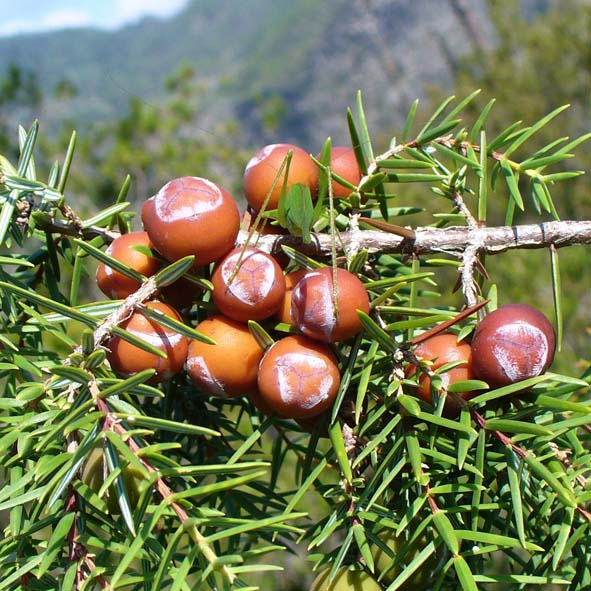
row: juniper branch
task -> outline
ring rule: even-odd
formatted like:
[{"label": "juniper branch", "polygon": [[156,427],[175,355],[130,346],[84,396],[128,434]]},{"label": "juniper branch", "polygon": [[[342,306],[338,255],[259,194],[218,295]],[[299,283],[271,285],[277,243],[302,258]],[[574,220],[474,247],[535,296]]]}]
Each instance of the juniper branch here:
[{"label": "juniper branch", "polygon": [[[427,227],[415,228],[414,239],[403,237],[397,234],[372,230],[340,233],[342,249],[346,251],[354,245],[359,249],[365,249],[371,254],[382,254],[402,253],[419,255],[448,253],[459,257],[468,247],[476,248],[479,254],[495,255],[510,250],[547,248],[553,245],[558,248],[569,246],[591,244],[591,221],[546,221],[538,224],[478,228],[460,227],[437,228]],[[309,256],[329,258],[334,241],[330,234],[314,233],[309,244],[304,244],[301,238],[290,235],[264,235],[259,237],[256,247],[267,252],[276,252],[283,245],[289,246]],[[236,244],[243,245],[247,239],[248,233],[241,231]]]}]

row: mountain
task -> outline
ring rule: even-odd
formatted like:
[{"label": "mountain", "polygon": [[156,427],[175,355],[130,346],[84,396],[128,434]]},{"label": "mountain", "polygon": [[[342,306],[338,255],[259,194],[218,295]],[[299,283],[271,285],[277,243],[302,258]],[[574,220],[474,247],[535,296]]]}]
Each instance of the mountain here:
[{"label": "mountain", "polygon": [[[220,117],[237,117],[243,124],[247,138],[258,143],[267,139],[294,141],[315,150],[329,134],[338,142],[347,139],[345,108],[354,104],[357,90],[362,88],[370,126],[375,129],[400,127],[413,98],[425,96],[430,87],[450,87],[455,65],[463,54],[493,43],[486,0],[333,0],[324,3],[313,0],[192,0],[182,12],[168,19],[147,18],[116,31],[73,29],[43,34],[30,34],[0,39],[0,72],[13,64],[35,73],[46,98],[41,116],[45,128],[54,128],[66,118],[78,125],[97,124],[122,114],[132,96],[150,103],[162,98],[165,78],[181,63],[191,64],[208,91],[205,101],[204,124]],[[261,122],[261,103],[275,98],[283,116],[271,139]],[[73,84],[78,94],[67,101],[51,95],[56,83],[65,79]],[[549,0],[527,0],[530,11],[543,10]]]}]

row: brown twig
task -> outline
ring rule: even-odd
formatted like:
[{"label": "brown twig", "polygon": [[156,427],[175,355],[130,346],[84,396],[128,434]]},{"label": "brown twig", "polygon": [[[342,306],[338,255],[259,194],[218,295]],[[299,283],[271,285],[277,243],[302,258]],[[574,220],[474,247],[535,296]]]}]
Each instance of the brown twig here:
[{"label": "brown twig", "polygon": [[[417,255],[443,253],[459,256],[470,246],[476,246],[480,254],[494,255],[510,250],[547,248],[554,244],[557,248],[568,246],[591,244],[591,221],[552,221],[526,225],[470,228],[464,227],[433,228],[429,227],[416,228],[413,240],[392,233],[369,230],[361,232],[356,232],[354,236],[347,232],[340,233],[344,250],[354,239],[359,249],[365,249],[371,254],[379,254],[409,252]],[[258,248],[267,252],[276,251],[282,245],[290,246],[309,256],[330,257],[332,245],[331,234],[312,234],[311,242],[305,245],[300,238],[289,235],[262,235],[258,241]],[[236,244],[241,245],[245,243],[248,235],[244,232],[240,232]]]}]

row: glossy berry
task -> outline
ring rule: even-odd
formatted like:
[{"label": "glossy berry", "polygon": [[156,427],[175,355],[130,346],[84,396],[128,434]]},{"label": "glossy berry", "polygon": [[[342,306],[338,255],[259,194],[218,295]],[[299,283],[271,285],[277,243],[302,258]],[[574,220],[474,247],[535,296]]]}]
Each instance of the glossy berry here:
[{"label": "glossy berry", "polygon": [[[118,237],[106,248],[106,253],[135,271],[147,277],[156,273],[161,267],[161,262],[157,259],[134,249],[135,245],[152,249],[155,247],[145,231],[133,231]],[[122,299],[134,292],[140,287],[141,283],[109,267],[102,262],[97,266],[96,277],[98,287],[104,294],[113,299]]]},{"label": "glossy berry", "polygon": [[195,255],[195,266],[205,265],[217,260],[226,254],[234,245],[239,231],[240,215],[236,204],[230,194],[209,180],[197,177],[188,176],[175,179],[166,184],[156,195],[146,201],[142,209],[142,219],[145,229],[156,248],[164,258],[172,262],[189,255]]},{"label": "glossy berry", "polygon": [[[151,320],[143,314],[141,310],[137,310],[125,321],[121,324],[122,328],[166,353],[167,357],[163,358],[148,352],[116,336],[111,337],[107,344],[108,353],[107,357],[114,371],[126,375],[131,375],[150,368],[156,369],[156,373],[151,381],[159,382],[170,378],[182,369],[187,357],[188,339],[184,336]],[[181,317],[175,309],[159,301],[146,302],[147,307],[162,313],[180,322]]]},{"label": "glossy berry", "polygon": [[278,321],[291,325],[293,323],[291,315],[291,303],[293,290],[295,286],[303,277],[308,271],[304,269],[299,269],[301,270],[294,271],[285,275],[286,289],[281,306],[276,314]]},{"label": "glossy berry", "polygon": [[263,356],[264,351],[245,325],[220,315],[205,320],[197,325],[196,330],[216,341],[214,345],[195,340],[189,343],[186,366],[188,374],[199,389],[209,394],[225,397],[235,397],[249,394],[257,388],[257,373],[259,363]]},{"label": "glossy berry", "polygon": [[[260,211],[286,156],[291,149],[293,153],[287,179],[286,190],[297,183],[309,186],[314,196],[318,181],[318,169],[308,153],[293,144],[272,144],[264,147],[248,162],[244,174],[243,183],[244,193],[248,203],[255,211]],[[277,208],[282,189],[285,172],[285,167],[272,192],[266,208],[268,210]]]},{"label": "glossy berry", "polygon": [[[156,273],[162,268],[163,264],[159,259],[148,255],[136,250],[135,246],[154,249],[154,245],[145,231],[133,231],[118,237],[108,246],[106,253],[135,271],[147,277]],[[103,263],[100,263],[97,268],[96,276],[98,288],[112,299],[124,299],[140,287],[140,282],[112,269]],[[162,289],[161,294],[162,298],[176,308],[184,308],[190,306],[196,298],[199,291],[198,287],[187,279],[181,278],[174,283]]]},{"label": "glossy berry", "polygon": [[[336,146],[331,149],[330,168],[332,172],[357,187],[361,180],[362,176],[356,159],[354,150],[346,146]],[[333,196],[337,198],[347,198],[353,190],[333,179],[332,186]]]},{"label": "glossy berry", "polygon": [[333,580],[329,582],[330,568],[326,569],[320,573],[313,583],[309,591],[382,591],[382,588],[374,578],[363,570],[353,570],[346,567],[340,567],[337,571]]},{"label": "glossy berry", "polygon": [[278,263],[269,255],[262,251],[249,247],[244,250],[240,248],[232,251],[222,260],[213,273],[212,280],[214,288],[212,296],[215,304],[222,313],[230,318],[242,322],[250,320],[262,320],[275,314],[281,305],[285,291],[285,279]]},{"label": "glossy berry", "polygon": [[[474,378],[473,365],[473,353],[470,344],[465,341],[458,342],[455,334],[443,333],[434,336],[422,342],[415,348],[414,353],[419,360],[431,361],[430,369],[434,371],[449,363],[461,361],[466,362],[440,374],[443,389],[447,389],[449,385],[461,381],[469,380]],[[432,403],[431,378],[425,373],[421,373],[418,382],[418,387],[415,391],[416,395],[426,402]],[[407,373],[409,377],[415,374],[417,369],[413,366],[409,366]],[[445,403],[446,408],[450,413],[452,401],[448,398]],[[464,391],[461,396],[466,399],[470,398],[472,394]]]},{"label": "glossy berry", "polygon": [[556,339],[554,330],[550,322],[542,312],[526,304],[509,304],[500,307],[485,317],[477,327],[472,340],[473,366],[476,376],[495,388],[544,374],[552,363],[555,351]]},{"label": "glossy berry", "polygon": [[333,278],[333,269],[329,266],[306,273],[293,289],[291,301],[291,315],[294,325],[307,336],[326,342],[335,342],[347,339],[357,334],[363,329],[357,311],[369,313],[369,298],[367,290],[357,276],[344,269],[337,268],[336,283],[336,301],[337,305],[335,309],[335,284]]},{"label": "glossy berry", "polygon": [[340,384],[340,375],[336,358],[327,346],[302,336],[289,336],[274,343],[266,352],[259,366],[258,381],[258,391],[266,405],[283,417],[299,419],[317,416],[332,406]]}]

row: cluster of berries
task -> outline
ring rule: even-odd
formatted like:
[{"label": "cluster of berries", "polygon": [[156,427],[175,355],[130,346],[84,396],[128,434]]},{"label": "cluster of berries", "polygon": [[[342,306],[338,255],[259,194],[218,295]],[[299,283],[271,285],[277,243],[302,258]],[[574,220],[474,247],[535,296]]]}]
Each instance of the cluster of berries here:
[{"label": "cluster of berries", "polygon": [[[191,340],[155,322],[137,309],[120,327],[165,352],[166,358],[157,357],[114,335],[107,344],[109,362],[115,371],[126,376],[150,367],[156,370],[154,381],[166,380],[184,368],[197,387],[207,394],[229,397],[249,396],[261,411],[296,419],[309,419],[318,416],[332,405],[340,384],[340,375],[336,357],[328,344],[347,339],[358,333],[362,327],[356,310],[369,313],[369,295],[359,278],[345,269],[320,268],[312,271],[299,270],[285,275],[279,263],[271,255],[252,247],[234,248],[240,227],[240,214],[235,201],[227,191],[207,179],[195,177],[182,177],[169,182],[142,206],[143,231],[131,232],[114,239],[106,253],[142,276],[152,276],[165,264],[193,254],[196,268],[213,264],[211,299],[217,311],[195,327],[198,332],[214,341],[214,345],[198,340]],[[276,208],[282,185],[305,184],[315,196],[318,182],[318,169],[312,158],[297,146],[277,144],[264,147],[247,165],[244,176],[244,194],[254,213],[261,207]],[[187,279],[181,279],[161,291],[161,299],[148,302],[146,306],[181,322],[179,310],[191,306],[199,296],[199,288]],[[97,270],[97,282],[100,289],[111,298],[125,298],[139,288],[139,282],[101,263]],[[285,322],[297,328],[299,333],[282,338],[265,350],[247,327],[249,321],[262,322],[268,319]],[[333,161],[341,179],[355,187],[361,175],[352,148],[332,149]],[[276,176],[289,150],[292,155],[287,180]],[[335,181],[334,196],[344,196],[351,191]]]},{"label": "cluster of berries", "polygon": [[[422,372],[418,377],[418,385],[415,391],[420,398],[431,403],[433,395],[429,373],[444,369],[440,375],[442,389],[446,390],[450,384],[476,379],[485,381],[492,387],[502,387],[541,375],[547,371],[554,358],[556,339],[554,328],[542,312],[526,304],[507,304],[488,314],[478,325],[470,342],[464,340],[458,341],[455,334],[447,333],[439,334],[424,341],[415,348],[414,354],[420,360],[429,362],[429,371]],[[447,398],[443,409],[452,417],[459,410],[453,399]],[[415,375],[417,366],[410,365],[407,370],[407,377]],[[462,392],[462,397],[467,400],[475,395],[473,391]]]},{"label": "cluster of berries", "polygon": [[[234,248],[242,220],[236,203],[227,191],[205,178],[181,177],[168,182],[159,192],[144,203],[142,210],[143,231],[129,232],[112,241],[106,252],[142,276],[154,275],[164,264],[192,254],[197,269],[212,265],[212,301],[217,311],[197,325],[196,330],[217,344],[191,340],[151,320],[138,309],[121,327],[165,352],[166,358],[157,357],[114,335],[107,345],[109,362],[115,371],[127,375],[149,368],[156,369],[155,382],[168,379],[184,368],[201,392],[224,397],[248,396],[261,411],[303,421],[315,418],[331,407],[341,383],[337,360],[329,345],[352,337],[362,330],[358,311],[369,313],[369,294],[357,276],[344,269],[327,267],[284,273],[276,258],[254,247]],[[545,316],[528,305],[505,305],[489,315],[478,325],[471,344],[451,334],[440,334],[421,343],[414,352],[419,361],[428,361],[429,370],[418,373],[416,394],[432,403],[431,373],[441,368],[442,389],[457,381],[480,379],[498,387],[544,373],[552,362],[555,346],[555,332]],[[243,187],[246,200],[255,215],[261,208],[276,209],[283,186],[289,188],[296,183],[306,185],[314,198],[318,187],[318,166],[303,149],[287,144],[272,144],[264,148],[247,163]],[[331,150],[332,194],[336,197],[347,197],[362,177],[352,148],[336,147]],[[199,297],[199,287],[185,278],[160,291],[161,300],[149,301],[146,306],[180,321],[179,309],[190,307]],[[106,295],[117,299],[126,297],[139,288],[139,282],[101,263],[97,271],[98,286]],[[249,328],[249,321],[261,322],[270,319],[292,325],[299,333],[285,336],[265,350]],[[291,158],[287,180],[279,172],[289,151]],[[407,377],[415,375],[417,366],[409,365]],[[461,395],[469,399],[471,391]]]}]

